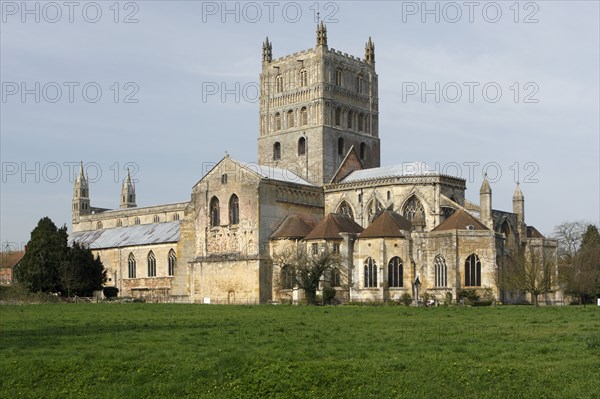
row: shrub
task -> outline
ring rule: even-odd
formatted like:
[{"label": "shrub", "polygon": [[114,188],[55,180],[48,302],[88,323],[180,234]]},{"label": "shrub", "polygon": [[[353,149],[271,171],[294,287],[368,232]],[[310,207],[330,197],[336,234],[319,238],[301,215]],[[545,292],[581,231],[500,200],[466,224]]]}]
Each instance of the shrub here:
[{"label": "shrub", "polygon": [[451,292],[446,292],[444,302],[444,306],[448,306],[452,304],[453,296]]},{"label": "shrub", "polygon": [[401,295],[400,301],[403,305],[408,306],[411,304],[412,300],[412,298],[410,294],[409,293],[405,293]]},{"label": "shrub", "polygon": [[478,301],[480,297],[476,290],[472,289],[463,289],[458,292],[458,299],[464,299],[467,304],[473,304],[473,303]]},{"label": "shrub", "polygon": [[119,290],[115,287],[104,287],[103,289],[103,293],[106,298],[116,298],[118,295]]},{"label": "shrub", "polygon": [[337,292],[333,287],[329,286],[325,286],[322,291],[323,303],[325,305],[332,305]]}]

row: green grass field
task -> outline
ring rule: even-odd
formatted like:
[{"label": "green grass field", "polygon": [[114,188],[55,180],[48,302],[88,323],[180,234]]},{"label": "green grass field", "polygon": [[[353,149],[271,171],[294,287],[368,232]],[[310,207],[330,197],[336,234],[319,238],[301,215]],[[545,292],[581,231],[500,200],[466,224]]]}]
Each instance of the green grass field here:
[{"label": "green grass field", "polygon": [[175,305],[101,303],[0,306],[0,397],[5,398],[198,398],[391,398],[600,398],[600,309],[596,307],[551,307],[423,308],[348,306],[331,307]]}]

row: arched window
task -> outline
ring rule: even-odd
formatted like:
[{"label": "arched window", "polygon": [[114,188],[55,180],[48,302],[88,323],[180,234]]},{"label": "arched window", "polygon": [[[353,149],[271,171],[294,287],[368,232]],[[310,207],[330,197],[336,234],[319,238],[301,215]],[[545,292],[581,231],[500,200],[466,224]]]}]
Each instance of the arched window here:
[{"label": "arched window", "polygon": [[279,160],[281,157],[281,145],[279,142],[275,142],[273,146],[273,159],[275,160]]},{"label": "arched window", "polygon": [[379,216],[383,209],[383,207],[379,201],[375,198],[373,198],[367,206],[368,220],[370,222],[371,222],[376,218]]},{"label": "arched window", "polygon": [[465,264],[465,286],[469,287],[470,286],[481,286],[481,262],[476,254],[472,254],[467,257]]},{"label": "arched window", "polygon": [[342,116],[342,111],[341,107],[337,107],[335,111],[335,125],[337,126],[341,126]]},{"label": "arched window", "polygon": [[275,114],[275,130],[277,131],[281,130],[281,115],[279,112]]},{"label": "arched window", "polygon": [[103,225],[101,221],[99,221],[98,223],[97,221],[96,228],[98,229],[102,229],[103,227]]},{"label": "arched window", "polygon": [[341,68],[339,68],[336,70],[335,77],[335,84],[338,86],[342,86],[343,80],[343,73]]},{"label": "arched window", "polygon": [[391,200],[391,191],[387,191],[387,199],[388,201]]},{"label": "arched window", "polygon": [[350,130],[351,129],[354,127],[354,123],[355,114],[353,111],[349,111],[348,114],[347,122],[347,126]]},{"label": "arched window", "polygon": [[337,149],[338,155],[343,156],[345,152],[344,145],[344,139],[340,137],[338,140],[338,144]]},{"label": "arched window", "polygon": [[356,91],[359,93],[363,93],[363,76],[359,74],[356,78]]},{"label": "arched window", "polygon": [[218,198],[215,196],[211,199],[210,206],[210,223],[211,227],[216,227],[220,225],[220,217],[219,202]]},{"label": "arched window", "polygon": [[227,184],[228,180],[228,175],[226,174],[222,174],[221,177],[221,183],[223,184]]},{"label": "arched window", "polygon": [[403,264],[402,259],[396,256],[391,259],[388,264],[388,283],[389,287],[403,287]]},{"label": "arched window", "polygon": [[406,203],[404,207],[403,214],[412,224],[414,228],[423,228],[425,225],[425,211],[421,202],[417,197],[413,195]]},{"label": "arched window", "polygon": [[282,93],[283,91],[283,76],[281,75],[277,75],[275,79],[276,85],[276,93]]},{"label": "arched window", "polygon": [[231,225],[235,225],[239,224],[239,200],[237,196],[238,195],[233,194],[230,198],[229,205],[229,222]]},{"label": "arched window", "polygon": [[346,216],[350,218],[354,218],[354,214],[352,209],[350,205],[345,201],[342,201],[338,207],[336,214],[337,213]]},{"label": "arched window", "polygon": [[180,220],[180,217],[178,213],[174,213],[176,214],[173,214],[172,219],[173,221],[177,221]]},{"label": "arched window", "polygon": [[303,137],[301,137],[298,141],[298,155],[305,155],[306,153],[306,139]]},{"label": "arched window", "polygon": [[364,288],[377,288],[377,266],[374,260],[369,256],[364,263]]},{"label": "arched window", "polygon": [[330,283],[332,287],[340,287],[341,285],[341,274],[338,268],[332,268],[331,272],[331,276]]},{"label": "arched window", "polygon": [[168,275],[172,277],[175,273],[176,259],[177,261],[175,251],[171,249],[168,254]]},{"label": "arched window", "polygon": [[156,275],[156,260],[153,252],[151,250],[148,254],[147,260],[148,272],[148,277],[155,277]]},{"label": "arched window", "polygon": [[289,110],[287,113],[287,127],[289,128],[293,128],[294,126],[294,115],[292,110]]},{"label": "arched window", "polygon": [[435,285],[435,287],[447,287],[447,268],[445,260],[442,255],[437,255],[434,260]]},{"label": "arched window", "polygon": [[294,286],[294,282],[295,278],[294,274],[294,270],[292,266],[286,265],[282,267],[281,272],[281,287],[284,289],[292,289]]},{"label": "arched window", "polygon": [[366,156],[366,145],[363,141],[360,145],[360,158],[361,160],[365,160]]},{"label": "arched window", "polygon": [[157,215],[155,215],[153,219],[154,223],[159,223],[160,221],[160,217]]},{"label": "arched window", "polygon": [[135,225],[139,225],[140,223],[140,219],[139,217],[135,217],[134,222]]},{"label": "arched window", "polygon": [[360,113],[358,119],[358,131],[362,132],[363,131],[365,130],[365,117],[363,113]]},{"label": "arched window", "polygon": [[136,261],[134,256],[133,253],[130,253],[128,257],[128,278],[136,278]]},{"label": "arched window", "polygon": [[301,69],[300,72],[300,86],[302,87],[307,86],[308,82],[307,81],[307,70],[305,69]]},{"label": "arched window", "polygon": [[118,219],[116,223],[117,228],[118,227],[122,227],[122,220],[120,219]]},{"label": "arched window", "polygon": [[302,107],[300,113],[301,111],[301,123],[303,126],[307,124],[308,122],[308,112],[306,107]]}]

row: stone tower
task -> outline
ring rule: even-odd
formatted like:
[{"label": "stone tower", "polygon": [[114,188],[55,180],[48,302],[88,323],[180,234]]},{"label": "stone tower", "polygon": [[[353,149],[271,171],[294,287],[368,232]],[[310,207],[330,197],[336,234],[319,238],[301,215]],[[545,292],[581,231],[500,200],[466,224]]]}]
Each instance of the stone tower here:
[{"label": "stone tower", "polygon": [[520,188],[520,184],[518,182],[515,191],[513,195],[513,211],[517,216],[517,225],[518,231],[520,235],[521,240],[525,240],[527,234],[524,216],[524,196]]},{"label": "stone tower", "polygon": [[128,170],[127,176],[122,185],[121,198],[121,202],[120,209],[128,208],[132,208],[137,206],[136,204],[135,187],[131,179],[129,169]]},{"label": "stone tower", "polygon": [[317,28],[316,47],[276,59],[272,58],[272,44],[268,39],[263,43],[262,70],[260,77],[260,122],[258,144],[258,162],[262,164],[287,169],[319,185],[328,183],[352,146],[356,149],[365,168],[380,167],[380,141],[378,135],[378,79],[375,69],[375,48],[370,37],[365,47],[365,60],[329,48],[327,42],[327,30],[322,21]]},{"label": "stone tower", "polygon": [[76,178],[74,185],[74,190],[72,204],[72,220],[75,224],[79,222],[80,216],[85,215],[89,215],[91,212],[90,208],[89,189],[89,185],[85,175],[83,167],[83,163],[81,161],[79,174]]},{"label": "stone tower", "polygon": [[480,188],[480,218],[483,223],[489,228],[493,231],[492,206],[492,191],[487,178],[487,173],[484,177],[482,184]]}]

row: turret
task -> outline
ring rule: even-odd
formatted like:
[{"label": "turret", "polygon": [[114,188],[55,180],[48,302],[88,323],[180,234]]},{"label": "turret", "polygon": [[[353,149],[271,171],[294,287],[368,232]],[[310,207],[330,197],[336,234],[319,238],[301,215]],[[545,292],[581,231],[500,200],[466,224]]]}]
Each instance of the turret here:
[{"label": "turret", "polygon": [[520,184],[518,182],[515,191],[513,195],[513,211],[517,216],[517,222],[518,230],[520,235],[520,239],[523,240],[526,238],[526,230],[524,214],[524,196],[520,188]]},{"label": "turret", "polygon": [[316,43],[318,48],[320,46],[327,47],[327,30],[323,22],[324,21],[321,21],[318,26],[317,31],[317,41]]},{"label": "turret", "polygon": [[263,42],[262,60],[264,64],[266,62],[268,63],[272,61],[272,45],[269,41],[268,37],[267,37],[265,42]]},{"label": "turret", "polygon": [[127,176],[122,185],[121,199],[121,203],[120,207],[121,209],[126,208],[132,208],[137,206],[136,203],[135,187],[131,179],[129,169],[128,170]]},{"label": "turret", "polygon": [[90,209],[89,188],[88,182],[85,176],[83,167],[83,163],[81,161],[80,166],[80,170],[78,175],[75,180],[74,187],[73,199],[72,204],[72,220],[75,224],[79,222],[80,216],[87,215],[91,213]]},{"label": "turret", "polygon": [[365,51],[365,60],[368,64],[373,65],[375,64],[375,47],[373,42],[372,41],[371,37],[369,37],[367,44],[366,42]]},{"label": "turret", "polygon": [[480,218],[482,222],[489,228],[493,230],[492,207],[492,191],[486,174],[482,183],[480,190]]}]

